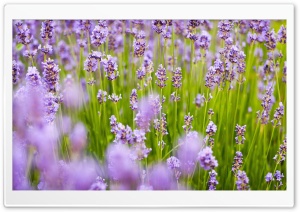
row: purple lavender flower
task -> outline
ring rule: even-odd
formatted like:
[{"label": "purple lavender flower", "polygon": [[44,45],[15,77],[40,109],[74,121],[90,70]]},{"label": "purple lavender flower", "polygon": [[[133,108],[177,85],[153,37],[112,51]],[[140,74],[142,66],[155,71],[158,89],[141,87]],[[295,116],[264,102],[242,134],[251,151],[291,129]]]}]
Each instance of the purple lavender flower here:
[{"label": "purple lavender flower", "polygon": [[271,108],[273,104],[272,102],[273,90],[273,86],[269,86],[266,90],[266,93],[263,97],[261,105],[263,108],[263,110],[261,116],[261,123],[263,124],[267,124],[269,121],[269,115]]},{"label": "purple lavender flower", "polygon": [[244,136],[246,131],[246,125],[242,126],[241,126],[237,124],[235,128],[235,133],[236,131],[237,135],[235,138],[236,143],[239,144],[244,144],[245,139],[246,140]]},{"label": "purple lavender flower", "polygon": [[103,65],[106,73],[106,78],[107,76],[108,80],[114,80],[119,76],[119,72],[117,70],[118,66],[116,62],[116,58],[111,57],[113,56],[107,55],[107,59],[102,60]]},{"label": "purple lavender flower", "polygon": [[280,126],[281,124],[281,120],[284,114],[284,106],[282,102],[280,102],[279,105],[279,107],[275,109],[274,118],[271,122],[273,125],[275,122],[276,120],[276,126]]},{"label": "purple lavender flower", "polygon": [[287,147],[286,138],[282,141],[284,142],[280,145],[279,149],[273,159],[275,160],[277,164],[282,163],[285,161],[286,157]]},{"label": "purple lavender flower", "polygon": [[217,130],[217,126],[212,122],[214,121],[210,121],[206,129],[206,134],[210,136],[216,135],[215,134]]},{"label": "purple lavender flower", "polygon": [[201,25],[199,24],[201,23],[200,20],[189,20],[187,24],[188,27],[193,29]]},{"label": "purple lavender flower", "polygon": [[199,108],[203,106],[206,100],[207,99],[203,96],[205,95],[197,94],[196,98],[195,98],[194,102],[197,108],[198,106]]},{"label": "purple lavender flower", "polygon": [[156,83],[161,89],[166,86],[165,81],[169,78],[166,75],[166,70],[162,65],[161,63],[158,68],[156,73],[155,74],[157,78]]},{"label": "purple lavender flower", "polygon": [[162,20],[153,20],[152,23],[152,28],[155,32],[159,34],[163,32],[164,24]]},{"label": "purple lavender flower", "polygon": [[276,47],[277,42],[276,41],[276,36],[273,28],[272,31],[266,31],[264,38],[265,36],[265,45],[269,51],[270,50],[273,51]]},{"label": "purple lavender flower", "polygon": [[58,101],[59,103],[59,97],[54,96],[54,94],[50,92],[47,92],[44,96],[43,100],[44,102],[44,110],[45,116],[44,114],[47,123],[50,123],[54,121],[56,113],[58,110],[59,106]]},{"label": "purple lavender flower", "polygon": [[178,67],[174,70],[176,71],[173,71],[173,75],[172,80],[173,84],[172,84],[176,89],[177,87],[177,89],[181,87],[182,83],[182,74],[181,69],[182,68]]},{"label": "purple lavender flower", "polygon": [[196,165],[197,161],[197,157],[199,152],[201,148],[202,143],[200,138],[197,132],[189,132],[184,138],[179,140],[179,146],[177,155],[179,160],[181,164],[181,170],[183,174],[191,174],[193,171]]},{"label": "purple lavender flower", "polygon": [[140,80],[142,80],[146,75],[146,69],[144,67],[140,67],[142,68],[137,69],[136,74],[137,74],[137,78]]},{"label": "purple lavender flower", "polygon": [[160,120],[156,119],[154,121],[154,126],[155,130],[161,134],[162,135],[166,135],[168,134],[167,127],[166,114],[164,113],[162,113],[161,118]]},{"label": "purple lavender flower", "polygon": [[224,39],[222,40],[226,40],[229,36],[230,38],[230,32],[233,26],[231,22],[232,21],[226,20],[221,20],[223,21],[219,21],[218,26],[218,34],[219,38]]},{"label": "purple lavender flower", "polygon": [[237,71],[240,75],[241,74],[245,72],[245,58],[246,56],[243,51],[239,51],[237,58],[238,59],[237,64],[238,68]]},{"label": "purple lavender flower", "polygon": [[272,173],[268,172],[270,173],[266,173],[268,174],[265,176],[265,181],[268,183],[274,180]]},{"label": "purple lavender flower", "polygon": [[114,134],[116,134],[118,129],[118,123],[116,118],[113,114],[109,119],[110,119],[111,132]]},{"label": "purple lavender flower", "polygon": [[106,183],[104,178],[98,176],[96,179],[96,180],[91,186],[89,190],[106,190],[107,188],[107,183]]},{"label": "purple lavender flower", "polygon": [[32,36],[31,32],[28,28],[27,25],[20,21],[17,21],[15,25],[16,27],[17,32],[16,37],[17,43],[22,43],[23,45],[27,45],[32,42],[33,37]]},{"label": "purple lavender flower", "polygon": [[87,140],[87,134],[85,126],[81,123],[77,123],[74,128],[71,134],[70,135],[71,147],[73,152],[81,152],[84,148],[86,146]]},{"label": "purple lavender flower", "polygon": [[189,112],[187,116],[186,114],[184,117],[184,122],[185,124],[183,126],[184,131],[187,133],[194,127],[192,127],[193,115],[191,116]]},{"label": "purple lavender flower", "polygon": [[209,173],[208,188],[208,190],[212,191],[217,189],[216,188],[216,187],[218,184],[219,183],[216,178],[217,174],[218,173],[214,170],[211,170]]},{"label": "purple lavender flower", "polygon": [[245,171],[238,170],[236,177],[237,178],[236,181],[237,190],[249,190],[249,178],[247,176]]},{"label": "purple lavender flower", "polygon": [[[52,54],[53,50],[53,47],[51,45],[47,44],[42,47],[42,45],[40,45],[38,46],[38,50],[39,50],[46,55],[48,55]],[[36,56],[34,55],[30,55],[30,53],[26,53],[27,57],[29,57],[29,55],[32,57]]]},{"label": "purple lavender flower", "polygon": [[135,129],[133,132],[133,138],[134,142],[139,143],[141,143],[145,141],[146,140],[145,133],[143,130],[139,130]]},{"label": "purple lavender flower", "polygon": [[136,115],[135,119],[134,119],[139,129],[142,129],[146,131],[149,131],[150,123],[151,120],[161,112],[162,106],[160,100],[159,95],[151,95],[147,97],[142,99],[138,106],[138,112]]},{"label": "purple lavender flower", "polygon": [[181,163],[179,159],[174,156],[172,156],[167,159],[167,164],[170,169],[176,169],[180,168]]},{"label": "purple lavender flower", "polygon": [[282,25],[279,30],[277,34],[277,38],[278,42],[283,43],[285,44],[286,42],[287,37],[286,36],[286,28]]},{"label": "purple lavender flower", "polygon": [[282,181],[283,176],[284,177],[283,173],[282,173],[278,170],[276,170],[274,174],[274,177],[276,181]]},{"label": "purple lavender flower", "polygon": [[204,170],[208,170],[213,169],[218,166],[218,162],[212,154],[214,153],[210,147],[206,147],[198,153],[198,158],[200,165]]},{"label": "purple lavender flower", "polygon": [[43,73],[43,78],[46,85],[48,91],[52,92],[56,92],[58,87],[59,78],[59,74],[60,70],[58,66],[59,65],[56,65],[52,59],[48,58],[49,59],[45,62],[42,62],[44,70]]},{"label": "purple lavender flower", "polygon": [[137,186],[139,182],[139,170],[137,164],[132,161],[130,157],[130,150],[126,145],[120,144],[113,144],[108,147],[107,154],[107,166],[108,174],[111,180],[116,183],[121,184],[121,187],[117,189],[136,189]]},{"label": "purple lavender flower", "polygon": [[152,186],[154,190],[169,190],[173,188],[174,186],[174,184],[171,171],[168,168],[165,164],[157,164],[153,166],[149,173],[149,182],[151,186]]},{"label": "purple lavender flower", "polygon": [[116,143],[123,143],[121,144],[131,143],[132,139],[133,139],[132,135],[132,131],[130,127],[127,124],[126,128],[123,124],[119,123],[118,124],[118,125],[116,129],[116,137],[114,141]]},{"label": "purple lavender flower", "polygon": [[141,57],[144,56],[145,51],[147,47],[146,45],[145,36],[146,38],[145,33],[144,31],[141,31],[135,35],[135,38],[133,44],[134,51],[134,55],[137,57]]},{"label": "purple lavender flower", "polygon": [[232,45],[229,51],[228,57],[230,62],[235,63],[239,62],[238,61],[238,58],[239,50],[237,46],[233,45]]},{"label": "purple lavender flower", "polygon": [[137,90],[135,89],[133,89],[130,96],[130,108],[135,111],[138,109],[138,103]]},{"label": "purple lavender flower", "polygon": [[94,72],[96,71],[98,67],[97,66],[97,60],[93,57],[91,56],[93,55],[89,55],[87,59],[85,60],[84,65],[84,70],[86,70],[88,72]]},{"label": "purple lavender flower", "polygon": [[37,54],[37,49],[32,49],[34,50],[29,49],[28,51],[28,49],[23,52],[23,56],[29,58],[33,59]]},{"label": "purple lavender flower", "polygon": [[195,48],[198,49],[200,48],[206,50],[209,48],[211,40],[211,37],[209,33],[205,31],[202,31],[201,35],[199,37],[196,41],[195,44]]},{"label": "purple lavender flower", "polygon": [[42,22],[42,25],[40,34],[42,39],[46,40],[46,41],[51,39],[53,37],[54,29],[54,24],[53,20],[46,20]]},{"label": "purple lavender flower", "polygon": [[208,72],[206,73],[205,80],[205,86],[209,88],[211,88],[215,85],[216,79],[216,71],[214,67],[212,66],[211,65],[208,69]]},{"label": "purple lavender flower", "polygon": [[18,64],[14,59],[12,62],[12,74],[13,84],[17,84],[19,80],[20,74],[20,69]]},{"label": "purple lavender flower", "polygon": [[107,27],[102,27],[98,25],[96,25],[92,32],[91,37],[90,35],[91,39],[91,44],[92,44],[97,47],[98,47],[104,43],[105,43],[106,39],[108,35],[108,31]]},{"label": "purple lavender flower", "polygon": [[106,100],[107,92],[105,91],[101,91],[103,90],[99,89],[97,95],[98,102],[101,104],[105,102],[106,102]]},{"label": "purple lavender flower", "polygon": [[147,148],[145,144],[145,142],[137,142],[133,143],[133,144],[130,149],[131,149],[130,158],[135,161],[138,160],[143,160],[143,159],[148,157],[148,156],[152,150],[151,148]]},{"label": "purple lavender flower", "polygon": [[234,159],[232,167],[232,171],[236,176],[238,169],[239,171],[243,163],[243,156],[242,152],[238,151],[237,151],[235,156]]},{"label": "purple lavender flower", "polygon": [[286,61],[285,60],[283,70],[283,75],[282,80],[285,84],[286,83],[287,69]]},{"label": "purple lavender flower", "polygon": [[116,103],[122,99],[122,95],[120,94],[119,96],[114,93],[113,94],[108,96],[108,99],[115,103]]},{"label": "purple lavender flower", "polygon": [[176,102],[180,101],[180,97],[178,93],[177,96],[174,91],[171,95],[171,100],[175,102]]},{"label": "purple lavender flower", "polygon": [[28,67],[28,71],[26,75],[26,84],[32,86],[32,87],[36,87],[40,85],[41,85],[41,78],[39,73],[36,67]]}]

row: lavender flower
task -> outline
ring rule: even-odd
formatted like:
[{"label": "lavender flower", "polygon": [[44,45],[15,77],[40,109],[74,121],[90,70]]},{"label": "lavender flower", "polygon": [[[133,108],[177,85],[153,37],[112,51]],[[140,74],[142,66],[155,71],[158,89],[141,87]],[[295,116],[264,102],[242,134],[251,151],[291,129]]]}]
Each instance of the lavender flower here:
[{"label": "lavender flower", "polygon": [[53,20],[46,20],[42,22],[41,33],[40,31],[41,38],[47,41],[48,40],[52,38],[53,36],[54,28],[54,24]]},{"label": "lavender flower", "polygon": [[200,20],[189,20],[187,24],[188,27],[193,29],[201,25],[199,24],[201,23]]},{"label": "lavender flower", "polygon": [[184,131],[187,133],[194,127],[192,127],[193,115],[191,116],[189,112],[187,116],[186,114],[184,117],[184,122],[185,124],[183,126]]},{"label": "lavender flower", "polygon": [[117,70],[118,66],[116,62],[116,58],[111,57],[113,56],[107,55],[107,59],[102,60],[103,65],[106,72],[106,78],[107,76],[108,80],[112,80],[116,79],[119,75],[119,72]]},{"label": "lavender flower", "polygon": [[27,25],[20,21],[17,21],[15,25],[16,25],[17,32],[16,37],[17,43],[22,43],[23,45],[27,45],[32,42],[32,36],[31,32],[28,28]]},{"label": "lavender flower", "polygon": [[12,74],[13,84],[14,84],[18,83],[20,75],[20,69],[18,64],[14,59],[12,62]]},{"label": "lavender flower", "polygon": [[41,79],[38,71],[36,67],[28,67],[28,71],[26,75],[26,84],[32,86],[32,87],[36,87],[40,85],[41,85]]},{"label": "lavender flower", "polygon": [[232,167],[232,172],[236,175],[238,171],[242,167],[243,161],[243,156],[242,152],[238,151],[237,151],[235,156],[234,159]]},{"label": "lavender flower", "polygon": [[212,191],[217,189],[216,188],[216,187],[218,184],[219,183],[216,178],[217,174],[218,173],[214,170],[213,170],[209,172],[208,188],[208,190]]},{"label": "lavender flower", "polygon": [[166,70],[162,65],[161,63],[158,68],[156,73],[155,74],[157,78],[156,83],[161,89],[166,86],[165,81],[169,78],[166,75]]},{"label": "lavender flower", "polygon": [[137,90],[135,89],[133,89],[130,96],[130,108],[135,111],[136,110],[138,109],[138,103]]},{"label": "lavender flower", "polygon": [[246,140],[244,136],[246,131],[246,125],[242,126],[241,126],[237,124],[235,128],[235,133],[236,131],[237,135],[235,138],[236,143],[239,144],[244,144],[245,139]]},{"label": "lavender flower", "polygon": [[271,31],[266,31],[265,36],[265,45],[269,51],[270,50],[273,51],[276,47],[277,41],[276,43],[276,38],[275,34],[274,29]]},{"label": "lavender flower", "polygon": [[58,66],[59,65],[56,65],[52,59],[48,58],[49,59],[45,62],[42,62],[44,70],[43,73],[44,81],[46,85],[48,91],[52,92],[56,92],[58,87],[59,78],[59,74],[60,70]]},{"label": "lavender flower", "polygon": [[152,186],[154,190],[169,190],[173,188],[173,186],[174,186],[171,172],[166,165],[162,164],[157,164],[150,170],[149,177],[149,182],[151,186]]},{"label": "lavender flower", "polygon": [[174,156],[172,156],[167,159],[167,164],[170,169],[176,169],[180,168],[180,166],[181,164],[179,159]]},{"label": "lavender flower", "polygon": [[269,121],[269,115],[273,102],[272,104],[273,87],[274,86],[270,86],[266,89],[266,93],[263,97],[261,105],[263,108],[263,110],[261,116],[261,123],[263,124],[267,124]]},{"label": "lavender flower", "polygon": [[166,114],[164,113],[163,112],[160,120],[156,119],[154,121],[154,126],[155,130],[159,132],[160,133],[162,134],[160,135],[166,135],[168,134],[167,127]]},{"label": "lavender flower", "polygon": [[230,32],[233,26],[231,22],[232,21],[226,20],[221,20],[223,21],[219,21],[218,26],[218,34],[219,38],[224,39],[222,40],[226,40],[229,36],[230,38]]},{"label": "lavender flower", "polygon": [[198,153],[198,158],[200,165],[204,170],[208,170],[213,169],[218,166],[218,162],[212,154],[213,152],[211,148],[210,147],[206,147]]},{"label": "lavender flower", "polygon": [[140,81],[141,80],[146,76],[146,69],[143,67],[140,68],[136,71],[137,77]]},{"label": "lavender flower", "polygon": [[181,170],[183,174],[187,174],[187,175],[192,173],[196,165],[197,161],[197,157],[199,152],[201,148],[202,142],[198,133],[194,131],[195,132],[189,132],[184,138],[179,140],[178,157],[179,160],[181,164]]},{"label": "lavender flower", "polygon": [[108,147],[107,154],[107,162],[108,174],[112,182],[116,182],[120,184],[121,184],[119,189],[136,189],[138,182],[139,174],[139,170],[137,164],[132,161],[130,157],[130,150],[126,145],[118,144],[113,144]]},{"label": "lavender flower", "polygon": [[271,122],[274,126],[275,120],[276,122],[276,126],[280,126],[281,124],[281,120],[284,114],[284,106],[282,102],[280,102],[279,105],[279,107],[275,109],[274,118]]},{"label": "lavender flower", "polygon": [[[51,45],[47,44],[42,47],[41,45],[38,46],[38,50],[39,50],[46,55],[48,55],[52,54],[53,51],[53,47]],[[33,57],[36,55],[34,54],[26,53],[26,56],[29,57]]]},{"label": "lavender flower", "polygon": [[74,128],[71,134],[70,135],[70,139],[71,143],[72,151],[77,152],[79,152],[83,150],[86,145],[87,141],[87,134],[85,126],[81,123],[77,123]]},{"label": "lavender flower", "polygon": [[118,123],[116,118],[113,114],[109,119],[110,119],[111,132],[114,134],[116,134],[118,129]]},{"label": "lavender flower", "polygon": [[107,92],[105,91],[101,91],[103,90],[99,89],[97,95],[98,102],[101,104],[105,102],[106,102],[106,100]]},{"label": "lavender flower", "polygon": [[162,20],[153,20],[152,23],[152,28],[155,32],[159,34],[163,32],[164,25],[165,25]]},{"label": "lavender flower", "polygon": [[272,173],[268,172],[270,173],[266,173],[268,174],[265,176],[265,181],[268,183],[274,180]]},{"label": "lavender flower", "polygon": [[283,43],[285,44],[286,42],[287,37],[286,36],[286,28],[282,25],[279,30],[277,34],[277,38],[278,42]]},{"label": "lavender flower", "polygon": [[116,103],[122,99],[122,95],[120,94],[119,96],[114,93],[113,94],[108,96],[108,99],[115,103]]},{"label": "lavender flower", "polygon": [[274,174],[274,177],[277,182],[277,185],[276,183],[275,187],[277,191],[283,184],[282,183],[282,178],[284,177],[283,173],[282,173],[278,170],[276,170]]},{"label": "lavender flower", "polygon": [[209,33],[205,31],[202,31],[202,32],[198,39],[196,40],[195,45],[196,49],[200,48],[206,50],[209,48],[211,40],[211,37]]},{"label": "lavender flower", "polygon": [[177,96],[174,91],[171,95],[171,100],[175,102],[176,102],[180,101],[180,97],[178,93]]},{"label": "lavender flower", "polygon": [[96,180],[91,186],[89,190],[106,190],[107,188],[107,182],[106,184],[105,179],[98,176],[96,179]]},{"label": "lavender flower", "polygon": [[134,51],[134,55],[137,57],[142,57],[144,54],[147,47],[146,45],[145,36],[146,38],[145,33],[144,31],[141,31],[135,35],[135,38],[133,44]]},{"label": "lavender flower", "polygon": [[214,121],[210,121],[206,129],[206,134],[210,136],[216,135],[215,134],[217,130],[217,126],[212,122]]},{"label": "lavender flower", "polygon": [[143,159],[148,157],[148,156],[152,150],[151,148],[147,148],[145,144],[145,142],[135,142],[137,143],[133,143],[133,146],[132,144],[131,149],[130,158],[135,161],[138,160],[143,160]]},{"label": "lavender flower", "polygon": [[97,60],[90,54],[86,60],[85,59],[84,66],[84,70],[86,70],[88,72],[95,72],[97,69]]},{"label": "lavender flower", "polygon": [[280,145],[279,149],[273,159],[275,160],[277,164],[282,163],[284,162],[286,158],[286,154],[287,148],[286,138],[282,141],[284,142]]},{"label": "lavender flower", "polygon": [[237,190],[249,190],[249,178],[247,176],[245,171],[238,170],[236,177],[237,178],[236,181]]},{"label": "lavender flower", "polygon": [[121,144],[131,143],[132,139],[132,132],[131,128],[127,125],[126,128],[123,124],[119,123],[118,124],[118,125],[116,129],[116,137],[114,141],[116,143],[123,143]]},{"label": "lavender flower", "polygon": [[92,44],[97,47],[98,47],[104,43],[105,43],[106,39],[108,35],[108,31],[107,27],[102,27],[98,25],[96,25],[92,32],[91,37],[90,35],[91,39],[91,44]]},{"label": "lavender flower", "polygon": [[237,46],[233,45],[232,45],[229,51],[228,57],[230,62],[235,63],[239,62],[238,61],[238,58],[239,50]]},{"label": "lavender flower", "polygon": [[283,173],[279,172],[281,171],[276,170],[274,174],[274,177],[276,181],[282,181],[283,176],[284,177]]},{"label": "lavender flower", "polygon": [[174,70],[176,71],[173,71],[173,75],[172,80],[173,84],[172,84],[176,89],[177,87],[177,89],[181,87],[182,83],[182,75],[181,68],[179,67]]},{"label": "lavender flower", "polygon": [[195,98],[194,102],[196,105],[196,107],[200,107],[199,108],[203,106],[206,100],[207,99],[203,96],[205,95],[197,94],[196,98]]}]

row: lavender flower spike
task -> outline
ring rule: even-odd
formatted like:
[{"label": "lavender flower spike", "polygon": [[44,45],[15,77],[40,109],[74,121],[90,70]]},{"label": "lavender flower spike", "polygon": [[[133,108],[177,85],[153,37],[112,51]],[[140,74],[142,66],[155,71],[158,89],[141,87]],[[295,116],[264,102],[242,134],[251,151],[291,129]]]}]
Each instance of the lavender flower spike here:
[{"label": "lavender flower spike", "polygon": [[212,191],[216,190],[216,185],[219,183],[216,178],[217,174],[218,173],[214,170],[213,170],[209,172],[208,188],[208,190]]},{"label": "lavender flower spike", "polygon": [[110,55],[107,55],[107,59],[102,60],[103,65],[106,73],[106,78],[107,76],[108,80],[112,80],[116,79],[119,75],[119,72],[117,70],[118,66],[116,62],[116,58],[114,58]]},{"label": "lavender flower spike", "polygon": [[102,91],[100,88],[97,94],[97,98],[99,103],[101,104],[105,102],[106,102],[107,91],[106,93],[106,91]]},{"label": "lavender flower spike", "polygon": [[249,178],[247,176],[245,171],[238,170],[237,174],[237,178],[236,182],[237,190],[249,190]]},{"label": "lavender flower spike", "polygon": [[213,169],[218,166],[218,162],[212,154],[213,152],[211,148],[210,147],[206,147],[201,151],[199,152],[198,157],[199,162],[201,167],[205,170],[208,170]]},{"label": "lavender flower spike", "polygon": [[161,65],[163,64],[160,64],[156,73],[155,74],[157,78],[156,83],[161,89],[166,86],[165,81],[169,78],[166,75],[166,69]]},{"label": "lavender flower spike", "polygon": [[44,70],[43,74],[44,80],[46,84],[47,90],[51,92],[56,92],[59,80],[59,74],[60,70],[58,66],[59,65],[56,65],[52,59],[48,58],[48,60],[47,61],[42,63],[44,68]]}]

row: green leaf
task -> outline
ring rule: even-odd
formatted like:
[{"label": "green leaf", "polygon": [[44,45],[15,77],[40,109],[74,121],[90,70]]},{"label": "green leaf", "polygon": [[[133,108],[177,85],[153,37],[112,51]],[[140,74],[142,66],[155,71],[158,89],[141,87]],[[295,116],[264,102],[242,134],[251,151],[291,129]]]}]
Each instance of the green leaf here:
[{"label": "green leaf", "polygon": [[24,45],[20,43],[16,45],[16,48],[18,51],[22,49]]}]

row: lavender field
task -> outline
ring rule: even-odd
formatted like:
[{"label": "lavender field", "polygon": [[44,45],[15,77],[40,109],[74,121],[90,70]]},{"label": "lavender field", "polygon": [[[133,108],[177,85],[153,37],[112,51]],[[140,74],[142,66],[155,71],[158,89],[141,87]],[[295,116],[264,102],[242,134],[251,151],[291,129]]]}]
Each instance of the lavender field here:
[{"label": "lavender field", "polygon": [[286,190],[286,153],[287,149],[286,136],[287,129],[286,124],[286,21],[282,20],[14,20],[13,25],[13,51],[12,72],[13,94],[13,190],[229,190]]}]

